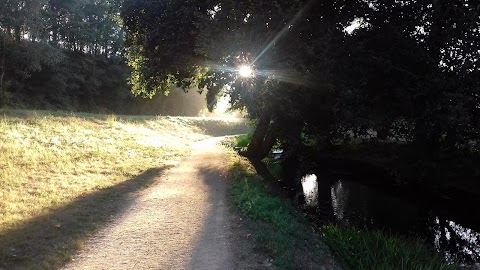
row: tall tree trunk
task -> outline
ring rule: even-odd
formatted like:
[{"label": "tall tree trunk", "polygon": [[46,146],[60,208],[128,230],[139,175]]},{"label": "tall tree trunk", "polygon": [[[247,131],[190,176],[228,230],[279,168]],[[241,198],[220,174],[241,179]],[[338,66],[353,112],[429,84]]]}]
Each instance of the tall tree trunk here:
[{"label": "tall tree trunk", "polygon": [[445,20],[444,16],[445,8],[445,1],[448,3],[448,0],[435,0],[432,6],[433,13],[432,14],[432,23],[431,30],[428,36],[427,42],[429,57],[436,65],[440,65],[441,55],[441,49],[443,42],[445,38],[445,34],[443,32],[443,28],[445,25]]},{"label": "tall tree trunk", "polygon": [[109,54],[109,50],[107,41],[105,41],[104,44],[104,52],[105,58],[107,58],[108,60]]},{"label": "tall tree trunk", "polygon": [[378,125],[376,129],[377,135],[378,136],[376,136],[378,140],[387,140],[389,133],[389,126],[384,123],[383,123],[379,125]]},{"label": "tall tree trunk", "polygon": [[269,129],[271,117],[266,114],[260,116],[258,123],[246,152],[245,151],[244,155],[252,159],[262,159],[266,157],[270,151],[274,144],[277,138],[274,132]]},{"label": "tall tree trunk", "polygon": [[15,25],[14,36],[16,43],[20,43],[21,37],[21,28],[20,26],[16,26]]},{"label": "tall tree trunk", "polygon": [[2,56],[1,62],[0,81],[0,99],[3,94],[4,90],[4,82],[5,68],[6,50],[6,35],[3,35],[3,39]]},{"label": "tall tree trunk", "polygon": [[58,45],[58,34],[56,28],[56,26],[55,26],[52,31],[52,42],[54,45]]}]

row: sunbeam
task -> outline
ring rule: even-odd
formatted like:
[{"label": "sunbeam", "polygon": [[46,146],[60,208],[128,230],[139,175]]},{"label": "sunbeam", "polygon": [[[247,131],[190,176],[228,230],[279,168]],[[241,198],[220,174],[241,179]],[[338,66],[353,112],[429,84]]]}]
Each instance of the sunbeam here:
[{"label": "sunbeam", "polygon": [[209,62],[204,63],[205,67],[206,65],[210,70],[215,71],[227,72],[231,73],[236,72],[237,69],[234,67],[232,67],[215,63]]},{"label": "sunbeam", "polygon": [[270,70],[263,69],[265,70],[259,70],[255,72],[260,76],[263,76],[283,82],[307,87],[311,88],[315,88],[318,86],[315,79],[312,75],[304,74],[292,69],[284,70],[286,69],[278,70]]},{"label": "sunbeam", "polygon": [[255,64],[272,46],[291,28],[298,19],[300,19],[304,12],[311,6],[314,1],[315,0],[310,0],[304,7],[298,11],[295,15],[274,37],[265,47],[255,58],[251,64]]}]

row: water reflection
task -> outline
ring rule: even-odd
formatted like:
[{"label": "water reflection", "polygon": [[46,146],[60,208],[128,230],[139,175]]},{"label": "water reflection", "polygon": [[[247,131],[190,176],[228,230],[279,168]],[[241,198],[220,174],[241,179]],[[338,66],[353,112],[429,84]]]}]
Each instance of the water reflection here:
[{"label": "water reflection", "polygon": [[318,185],[317,176],[314,174],[308,174],[301,179],[301,183],[305,199],[305,205],[310,207],[317,206],[318,204]]},{"label": "water reflection", "polygon": [[[480,263],[480,233],[455,221],[440,208],[434,209],[430,206],[414,203],[402,197],[375,189],[357,182],[345,179],[328,182],[322,174],[317,180],[317,174],[308,174],[303,177],[301,181],[305,199],[305,204],[310,207],[316,207],[316,211],[309,211],[309,215],[317,215],[313,219],[325,222],[325,218],[338,223],[360,227],[384,229],[393,233],[398,233],[411,236],[416,235],[432,244],[433,248],[443,253],[448,261],[456,260],[468,264]],[[475,216],[470,218],[474,220]]]},{"label": "water reflection", "polygon": [[333,212],[336,218],[340,221],[344,222],[348,224],[348,221],[345,220],[345,210],[346,210],[344,206],[347,205],[348,195],[349,195],[348,191],[344,190],[342,181],[338,181],[337,183],[331,186],[331,198],[332,202],[331,203]]},{"label": "water reflection", "polygon": [[[415,224],[418,224],[421,218],[421,214],[417,208],[413,205],[400,199],[382,192],[372,189],[365,185],[353,181],[345,180],[339,180],[334,182],[329,188],[331,196],[331,207],[333,211],[335,220],[334,221],[349,225],[353,225],[359,227],[371,227],[373,226],[405,233],[415,230]],[[403,215],[406,211],[408,215]]]},{"label": "water reflection", "polygon": [[480,261],[480,233],[476,232],[469,228],[466,228],[453,221],[441,218],[436,215],[432,229],[434,236],[433,244],[438,251],[444,251],[445,256],[448,261],[453,261],[459,259],[457,254],[461,254],[461,260],[463,263],[472,264]]}]

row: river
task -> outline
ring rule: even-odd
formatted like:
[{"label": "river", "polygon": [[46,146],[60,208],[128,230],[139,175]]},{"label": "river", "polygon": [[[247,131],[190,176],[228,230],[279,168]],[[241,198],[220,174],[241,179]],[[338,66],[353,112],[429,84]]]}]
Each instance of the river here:
[{"label": "river", "polygon": [[[478,198],[466,197],[462,199],[440,198],[426,192],[399,190],[371,184],[378,180],[373,181],[365,171],[361,175],[318,167],[314,170],[304,170],[294,182],[298,184],[291,191],[293,198],[308,217],[319,225],[332,222],[338,224],[354,226],[358,228],[380,229],[395,234],[422,239],[434,249],[443,254],[447,261],[457,261],[463,264],[470,265],[480,262],[480,227],[479,212],[480,202]],[[379,178],[378,174],[372,173],[372,177]]]}]

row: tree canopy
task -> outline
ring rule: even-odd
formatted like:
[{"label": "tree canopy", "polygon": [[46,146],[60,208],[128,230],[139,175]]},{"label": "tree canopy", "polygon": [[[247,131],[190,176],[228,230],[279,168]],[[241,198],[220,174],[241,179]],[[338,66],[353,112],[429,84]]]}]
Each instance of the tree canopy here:
[{"label": "tree canopy", "polygon": [[[58,109],[72,111],[103,112],[130,114],[180,114],[197,115],[201,110],[199,104],[205,97],[197,95],[181,95],[175,91],[168,97],[156,97],[153,101],[134,97],[127,82],[130,71],[124,60],[124,32],[120,15],[122,0],[6,0],[0,2],[0,107],[40,109]],[[179,102],[179,106],[170,106],[171,102]]]},{"label": "tree canopy", "polygon": [[[457,148],[471,147],[471,143],[478,141],[479,86],[480,6],[474,1],[346,1],[183,1],[148,1],[126,0],[122,12],[126,29],[129,62],[134,71],[131,80],[136,93],[147,95],[168,91],[169,85],[198,86],[201,91],[208,91],[209,104],[214,107],[215,99],[222,91],[230,95],[232,108],[246,108],[251,117],[260,119],[257,145],[252,141],[252,156],[263,157],[266,151],[254,153],[253,148],[259,149],[263,143],[268,150],[271,145],[269,137],[282,140],[287,148],[299,143],[301,134],[313,137],[326,136],[332,138],[366,134],[370,130],[376,130],[379,138],[396,137],[424,146],[438,147],[442,145]],[[252,65],[256,76],[240,79],[235,71],[242,64]]]}]

